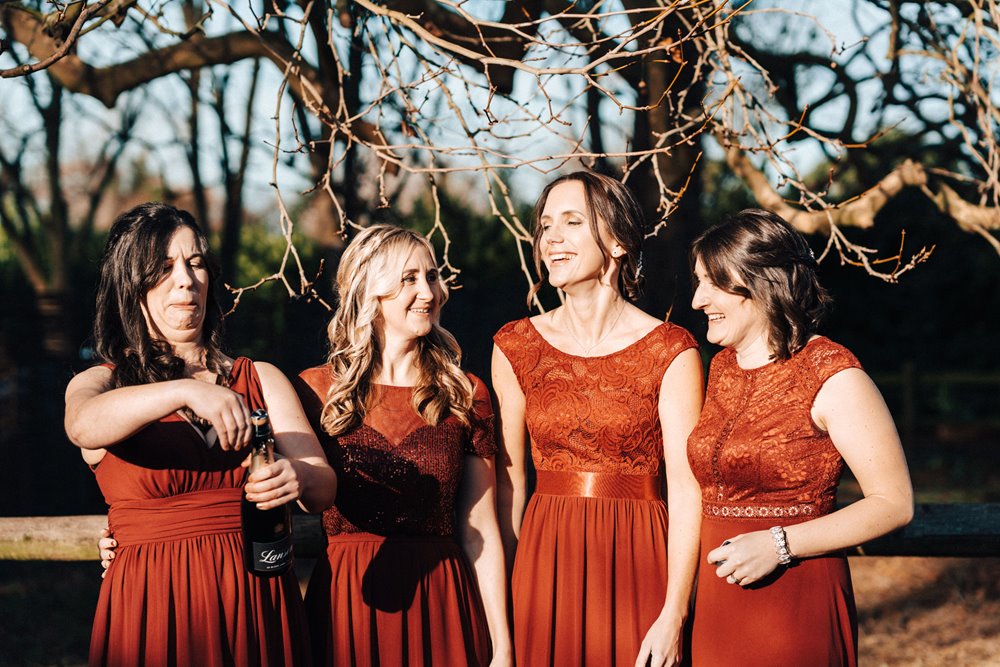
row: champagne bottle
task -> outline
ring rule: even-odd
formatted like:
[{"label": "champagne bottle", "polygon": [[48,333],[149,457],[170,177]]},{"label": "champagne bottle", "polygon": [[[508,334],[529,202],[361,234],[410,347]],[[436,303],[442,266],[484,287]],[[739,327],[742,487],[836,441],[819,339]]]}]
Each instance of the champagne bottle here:
[{"label": "champagne bottle", "polygon": [[[288,570],[293,560],[293,552],[290,508],[288,504],[266,510],[259,509],[255,503],[248,501],[244,490],[241,509],[242,532],[244,544],[244,563],[247,571],[258,576],[269,577],[280,575]],[[268,415],[265,409],[258,409],[251,414],[253,433],[251,456],[248,475],[273,462],[273,450],[274,442]]]}]

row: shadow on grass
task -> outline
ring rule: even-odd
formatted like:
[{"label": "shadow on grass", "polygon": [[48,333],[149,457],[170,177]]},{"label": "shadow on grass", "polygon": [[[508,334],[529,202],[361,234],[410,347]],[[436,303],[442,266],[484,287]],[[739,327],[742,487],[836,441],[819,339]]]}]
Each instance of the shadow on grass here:
[{"label": "shadow on grass", "polygon": [[0,665],[33,667],[42,665],[77,666],[86,664],[91,626],[101,581],[99,565],[95,562],[0,561]]}]

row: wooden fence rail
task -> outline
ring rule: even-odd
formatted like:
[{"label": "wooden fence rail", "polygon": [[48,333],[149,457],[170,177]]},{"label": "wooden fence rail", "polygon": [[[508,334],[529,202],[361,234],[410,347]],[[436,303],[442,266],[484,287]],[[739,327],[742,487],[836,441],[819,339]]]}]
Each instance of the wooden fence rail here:
[{"label": "wooden fence rail", "polygon": [[[977,557],[1000,556],[1000,503],[982,504],[920,504],[916,506],[914,520],[905,528],[850,550],[852,555],[887,556],[968,556]],[[0,560],[33,560],[56,561],[96,560],[97,556],[96,541],[100,531],[107,523],[104,515],[84,516],[34,517],[0,518]],[[324,542],[319,516],[295,515],[294,520],[295,553],[303,557],[318,557],[324,552]]]}]

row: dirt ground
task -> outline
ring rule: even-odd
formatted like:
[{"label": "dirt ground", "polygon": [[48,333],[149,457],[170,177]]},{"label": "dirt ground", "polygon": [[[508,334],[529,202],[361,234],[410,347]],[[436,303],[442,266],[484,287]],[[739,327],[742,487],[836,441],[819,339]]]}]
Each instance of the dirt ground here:
[{"label": "dirt ground", "polygon": [[853,557],[851,561],[860,626],[859,656],[862,667],[903,666],[923,667],[954,666],[969,667],[1000,666],[1000,558],[977,558]]},{"label": "dirt ground", "polygon": [[[903,666],[1000,667],[1000,558],[980,559],[883,557],[853,557],[851,563],[860,620],[860,659],[862,667]],[[1,561],[0,566],[0,666],[85,665],[90,626],[100,581],[97,563],[69,563]]]}]

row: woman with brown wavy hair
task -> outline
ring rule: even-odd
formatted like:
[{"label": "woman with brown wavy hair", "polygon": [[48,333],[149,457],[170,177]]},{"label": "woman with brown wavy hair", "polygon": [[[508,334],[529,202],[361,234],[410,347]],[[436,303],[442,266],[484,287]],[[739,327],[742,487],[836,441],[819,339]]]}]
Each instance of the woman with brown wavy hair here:
[{"label": "woman with brown wavy hair", "polygon": [[301,373],[300,396],[340,482],[339,501],[322,515],[328,546],[311,579],[306,595],[317,665],[509,665],[511,658],[502,549],[496,520],[493,415],[488,390],[481,380],[460,370],[460,350],[454,338],[437,323],[447,296],[429,241],[414,232],[389,225],[376,225],[359,232],[342,255],[337,275],[338,308],[329,325],[329,362]]},{"label": "woman with brown wavy hair", "polygon": [[[506,324],[494,337],[493,380],[498,397],[505,467],[500,486],[500,519],[508,555],[514,555],[512,586],[516,663],[534,666],[674,665],[681,660],[683,632],[696,565],[700,494],[685,457],[685,444],[701,405],[701,366],[694,339],[684,329],[649,316],[632,304],[641,284],[643,216],[633,196],[621,181],[583,170],[553,180],[540,195],[535,208],[534,254],[537,271],[564,295],[563,305],[546,313]],[[530,452],[538,480],[533,494],[527,499],[527,457]],[[666,479],[670,519],[661,486]]]},{"label": "woman with brown wavy hair", "polygon": [[[805,240],[774,212],[748,208],[700,235],[690,252],[697,286],[691,305],[708,316],[708,340],[725,348],[712,360],[704,409],[688,443],[691,466],[702,488],[701,570],[695,600],[692,657],[695,665],[857,665],[857,621],[845,548],[876,538],[907,523],[912,515],[912,489],[896,429],[878,390],[848,350],[816,332],[830,300],[816,278],[816,263]],[[845,462],[857,479],[865,498],[834,511],[838,481]]]},{"label": "woman with brown wavy hair", "polygon": [[[316,512],[332,503],[337,483],[288,380],[270,364],[226,356],[219,347],[221,312],[214,292],[218,279],[205,237],[189,213],[161,203],[144,203],[124,213],[113,223],[101,261],[94,335],[98,356],[104,363],[76,375],[66,389],[65,431],[94,469],[96,478],[109,506],[109,526],[116,540],[101,541],[106,571],[94,620],[89,659],[90,665],[269,665],[302,665],[310,662],[304,613],[294,572],[263,580],[244,570],[240,512],[242,494],[265,510],[296,500]],[[281,459],[247,476],[243,463],[251,434],[250,412],[260,407],[268,410]]]}]

